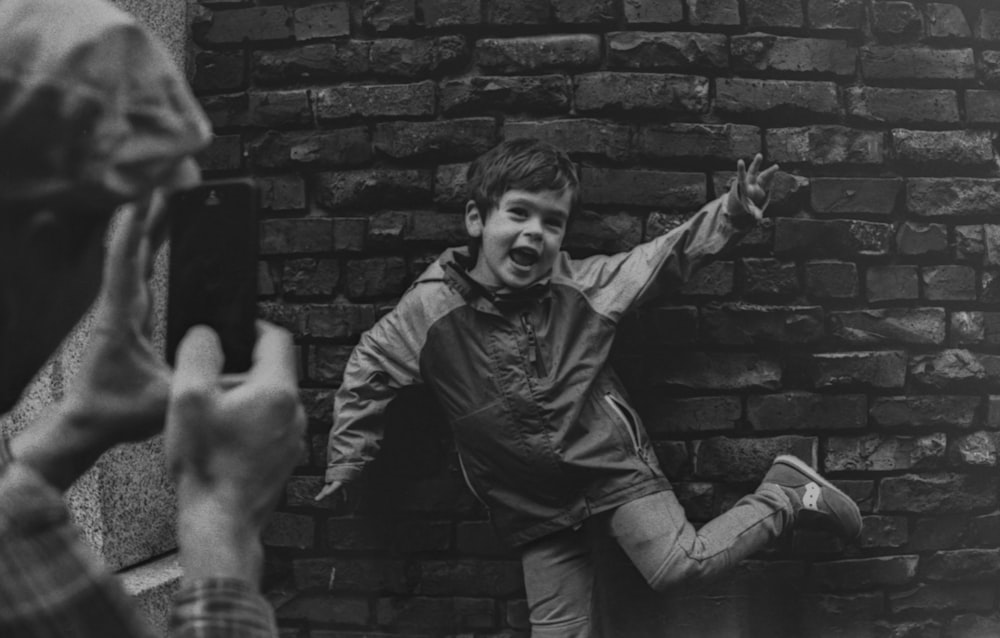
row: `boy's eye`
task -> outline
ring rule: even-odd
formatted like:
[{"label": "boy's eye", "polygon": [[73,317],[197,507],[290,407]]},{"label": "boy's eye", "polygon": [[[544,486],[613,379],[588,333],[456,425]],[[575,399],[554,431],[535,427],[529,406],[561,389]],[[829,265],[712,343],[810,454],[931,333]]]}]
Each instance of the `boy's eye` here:
[{"label": "boy's eye", "polygon": [[528,213],[524,209],[518,208],[509,209],[509,214],[516,217],[521,218],[527,217]]},{"label": "boy's eye", "polygon": [[564,221],[560,218],[548,218],[545,223],[550,227],[556,229],[562,229],[564,226]]}]

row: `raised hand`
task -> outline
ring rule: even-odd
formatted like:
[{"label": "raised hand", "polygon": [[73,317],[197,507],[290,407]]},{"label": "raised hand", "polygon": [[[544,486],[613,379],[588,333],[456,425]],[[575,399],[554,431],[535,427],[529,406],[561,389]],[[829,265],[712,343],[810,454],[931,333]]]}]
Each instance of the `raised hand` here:
[{"label": "raised hand", "polygon": [[759,169],[764,159],[759,152],[754,157],[748,170],[743,159],[737,161],[737,176],[730,191],[727,203],[728,210],[733,214],[749,213],[757,221],[761,221],[763,214],[763,207],[767,200],[772,180],[779,167],[775,164],[762,171]]}]

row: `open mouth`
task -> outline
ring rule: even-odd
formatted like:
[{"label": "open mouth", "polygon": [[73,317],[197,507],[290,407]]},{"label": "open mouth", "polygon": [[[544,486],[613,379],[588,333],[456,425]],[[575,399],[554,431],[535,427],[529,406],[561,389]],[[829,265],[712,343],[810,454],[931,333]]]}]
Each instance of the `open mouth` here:
[{"label": "open mouth", "polygon": [[536,264],[540,258],[540,254],[531,248],[519,247],[511,250],[509,254],[512,261],[519,266],[528,268]]}]

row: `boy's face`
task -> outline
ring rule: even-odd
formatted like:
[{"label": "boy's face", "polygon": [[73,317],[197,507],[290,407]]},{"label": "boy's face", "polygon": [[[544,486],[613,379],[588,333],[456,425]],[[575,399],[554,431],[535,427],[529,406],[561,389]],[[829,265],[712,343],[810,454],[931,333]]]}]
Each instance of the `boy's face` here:
[{"label": "boy's face", "polygon": [[549,190],[536,192],[520,190],[508,190],[500,199],[496,207],[485,216],[472,201],[467,205],[466,224],[470,236],[481,238],[482,242],[477,261],[471,275],[488,287],[524,288],[548,276],[562,243],[571,210],[573,191],[568,188],[558,191]]}]

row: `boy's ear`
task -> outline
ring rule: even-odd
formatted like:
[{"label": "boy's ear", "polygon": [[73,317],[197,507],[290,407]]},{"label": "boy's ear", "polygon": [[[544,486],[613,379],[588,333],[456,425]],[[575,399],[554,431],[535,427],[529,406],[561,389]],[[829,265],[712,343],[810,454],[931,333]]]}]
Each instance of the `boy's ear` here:
[{"label": "boy's ear", "polygon": [[484,220],[475,201],[470,199],[466,205],[465,220],[467,232],[470,237],[477,238],[482,236]]}]

